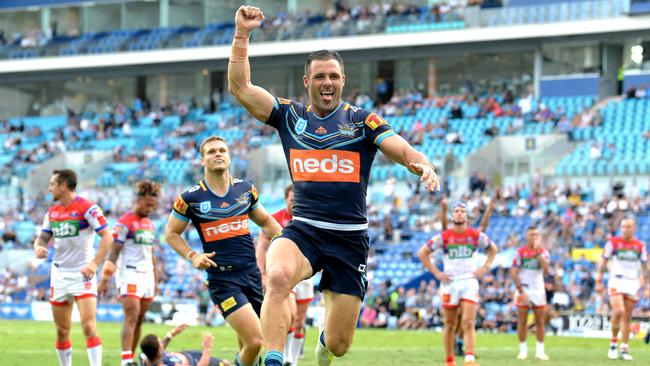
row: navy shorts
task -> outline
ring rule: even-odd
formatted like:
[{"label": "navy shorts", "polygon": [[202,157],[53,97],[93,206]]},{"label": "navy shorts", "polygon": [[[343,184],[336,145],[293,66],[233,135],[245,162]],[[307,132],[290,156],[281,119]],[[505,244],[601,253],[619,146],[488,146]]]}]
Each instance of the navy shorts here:
[{"label": "navy shorts", "polygon": [[319,291],[328,290],[337,293],[359,296],[363,301],[367,288],[366,268],[369,244],[369,238],[366,230],[354,231],[343,231],[323,229],[297,220],[292,220],[277,237],[282,237],[292,240],[298,247],[310,263],[314,273],[323,270],[322,276],[319,286]]},{"label": "navy shorts", "polygon": [[218,306],[224,318],[243,306],[250,303],[259,317],[263,298],[263,294],[260,271],[257,265],[244,270],[226,271],[213,275],[219,277],[208,279],[208,286],[212,302]]}]

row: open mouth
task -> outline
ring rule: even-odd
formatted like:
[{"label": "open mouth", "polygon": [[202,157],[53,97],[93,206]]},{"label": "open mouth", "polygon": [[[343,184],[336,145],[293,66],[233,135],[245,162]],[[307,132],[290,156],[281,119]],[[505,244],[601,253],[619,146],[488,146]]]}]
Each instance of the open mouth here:
[{"label": "open mouth", "polygon": [[332,101],[334,96],[334,92],[332,91],[322,91],[320,94],[324,101],[326,102],[330,102]]}]

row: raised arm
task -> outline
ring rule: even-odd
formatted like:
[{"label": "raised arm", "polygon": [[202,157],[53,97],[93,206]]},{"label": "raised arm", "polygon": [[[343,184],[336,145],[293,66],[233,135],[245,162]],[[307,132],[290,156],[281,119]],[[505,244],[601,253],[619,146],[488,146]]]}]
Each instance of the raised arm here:
[{"label": "raised arm", "polygon": [[438,178],[432,165],[428,160],[425,155],[417,151],[406,141],[400,136],[396,134],[382,140],[379,147],[384,154],[390,159],[406,167],[411,172],[421,177],[420,180],[431,193],[440,189],[440,185]]},{"label": "raised arm", "polygon": [[259,8],[250,6],[241,6],[236,13],[235,20],[236,28],[231,51],[228,67],[228,88],[231,94],[245,107],[247,111],[257,119],[263,122],[267,121],[271,114],[275,101],[272,95],[264,89],[258,86],[253,85],[251,81],[249,60],[248,55],[249,40],[250,32],[259,27],[264,19],[263,13]]},{"label": "raised arm", "polygon": [[489,224],[490,218],[493,212],[495,205],[495,198],[491,199],[488,205],[479,225],[479,231],[480,231],[484,232],[487,228]]},{"label": "raised arm", "polygon": [[448,206],[446,196],[445,198],[443,193],[443,197],[440,203],[441,209],[441,219],[442,231],[443,231],[447,230],[448,226],[449,219],[448,218]]}]

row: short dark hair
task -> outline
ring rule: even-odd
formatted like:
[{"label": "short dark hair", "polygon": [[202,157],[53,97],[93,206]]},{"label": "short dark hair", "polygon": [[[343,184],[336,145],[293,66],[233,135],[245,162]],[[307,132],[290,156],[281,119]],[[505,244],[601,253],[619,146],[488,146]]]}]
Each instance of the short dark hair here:
[{"label": "short dark hair", "polygon": [[56,180],[58,184],[65,183],[70,191],[75,191],[77,184],[77,178],[76,174],[73,170],[67,169],[62,169],[58,170],[54,170],[52,175],[56,175]]},{"label": "short dark hair", "polygon": [[313,60],[327,60],[332,59],[336,60],[339,64],[341,68],[341,72],[343,73],[344,67],[343,59],[339,53],[335,51],[329,50],[321,50],[310,53],[305,60],[305,75],[309,75],[310,71],[310,67]]},{"label": "short dark hair", "polygon": [[526,232],[528,232],[534,230],[538,230],[538,229],[537,225],[531,224],[531,225],[527,227]]},{"label": "short dark hair", "polygon": [[149,334],[144,337],[140,343],[141,350],[146,356],[150,361],[156,358],[159,352],[160,344],[157,336],[153,334]]},{"label": "short dark hair", "polygon": [[293,184],[290,184],[286,186],[284,190],[284,195],[285,199],[287,198],[290,192],[294,192],[294,188]]},{"label": "short dark hair", "polygon": [[160,193],[160,187],[158,183],[146,180],[142,180],[136,184],[136,191],[138,197],[142,197],[149,196],[158,197]]},{"label": "short dark hair", "polygon": [[225,143],[229,150],[229,147],[227,141],[222,137],[213,135],[208,137],[203,140],[200,146],[200,153],[202,157],[204,153],[203,150],[203,149],[206,144],[215,141],[221,141]]}]

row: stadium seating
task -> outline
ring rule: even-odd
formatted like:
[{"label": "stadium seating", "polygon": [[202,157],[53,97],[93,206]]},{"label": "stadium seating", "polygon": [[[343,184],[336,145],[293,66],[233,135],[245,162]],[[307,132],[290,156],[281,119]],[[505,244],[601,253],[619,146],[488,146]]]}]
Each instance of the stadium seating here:
[{"label": "stadium seating", "polygon": [[650,140],[644,137],[644,133],[650,130],[650,120],[644,117],[650,112],[650,99],[633,99],[611,102],[600,111],[604,121],[601,126],[578,128],[573,131],[573,138],[580,143],[572,154],[566,155],[556,167],[556,173],[563,176],[580,175],[627,175],[646,174],[650,173],[650,159],[648,158],[650,150]]},{"label": "stadium seating", "polygon": [[[0,47],[0,58],[24,59],[45,56],[66,56],[82,54],[97,54],[132,51],[141,51],[179,47],[194,47],[230,44],[234,33],[234,25],[231,21],[222,23],[208,24],[201,28],[189,26],[118,30],[83,34],[79,37],[59,36],[49,41],[44,39],[45,46],[33,48],[22,48],[19,44]],[[252,35],[252,41],[262,42],[309,38],[323,38],[374,33],[396,33],[464,29],[468,26],[464,18],[464,9],[460,7],[435,15],[433,9],[434,4],[430,7],[419,7],[413,13],[403,14],[374,15],[368,19],[370,25],[361,29],[357,19],[349,18],[328,20],[321,14],[294,18],[281,13],[276,15],[280,25],[264,26]],[[568,0],[551,6],[545,4],[535,5],[507,6],[496,9],[479,9],[480,26],[489,27],[552,22],[561,22],[616,17],[624,15],[625,0]]]}]

